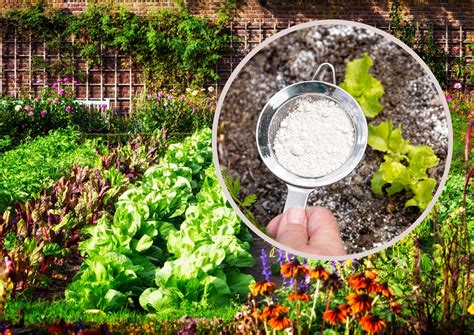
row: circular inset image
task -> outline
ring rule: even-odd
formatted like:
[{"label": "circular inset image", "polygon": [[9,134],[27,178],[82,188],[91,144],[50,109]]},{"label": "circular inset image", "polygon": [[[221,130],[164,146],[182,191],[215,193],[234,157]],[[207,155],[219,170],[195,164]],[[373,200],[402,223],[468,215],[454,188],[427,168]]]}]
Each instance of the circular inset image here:
[{"label": "circular inset image", "polygon": [[450,116],[443,92],[427,66],[411,49],[389,34],[363,24],[338,20],[308,22],[285,30],[264,41],[243,60],[232,74],[220,97],[214,124],[213,149],[216,169],[226,196],[247,225],[258,235],[275,246],[295,254],[321,259],[346,259],[364,256],[393,244],[410,231],[428,214],[444,184],[450,165],[452,136]]}]

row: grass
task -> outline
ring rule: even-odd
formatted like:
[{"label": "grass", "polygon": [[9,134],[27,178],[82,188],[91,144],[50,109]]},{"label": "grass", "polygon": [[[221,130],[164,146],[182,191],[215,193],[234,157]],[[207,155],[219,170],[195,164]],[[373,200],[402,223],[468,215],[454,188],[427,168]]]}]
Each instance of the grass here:
[{"label": "grass", "polygon": [[21,319],[21,315],[24,315],[24,326],[29,327],[37,327],[43,325],[48,325],[61,320],[68,322],[77,322],[79,318],[87,325],[95,325],[103,323],[110,325],[115,324],[143,324],[152,321],[167,321],[179,319],[186,316],[197,318],[216,318],[225,321],[230,321],[235,315],[239,307],[236,303],[228,304],[218,307],[208,306],[206,307],[189,304],[183,304],[178,308],[171,308],[163,310],[156,314],[150,314],[143,311],[125,309],[119,312],[107,313],[97,310],[88,310],[84,311],[80,310],[73,304],[67,303],[63,300],[45,301],[47,300],[33,300],[25,298],[17,298],[8,302],[6,306],[4,318],[14,325],[20,324]]}]

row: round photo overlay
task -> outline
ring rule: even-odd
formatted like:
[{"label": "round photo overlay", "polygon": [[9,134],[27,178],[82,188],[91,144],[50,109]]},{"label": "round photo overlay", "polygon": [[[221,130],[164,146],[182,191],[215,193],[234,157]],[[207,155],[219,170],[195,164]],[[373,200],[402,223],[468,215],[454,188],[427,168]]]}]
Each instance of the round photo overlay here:
[{"label": "round photo overlay", "polygon": [[452,125],[444,93],[429,68],[413,50],[391,35],[368,25],[344,20],[321,20],[293,26],[265,40],[247,55],[232,73],[220,96],[213,126],[213,150],[215,167],[226,197],[241,218],[259,237],[278,248],[293,254],[316,259],[339,260],[359,258],[381,250],[395,243],[417,226],[430,212],[446,181],[452,154]]}]

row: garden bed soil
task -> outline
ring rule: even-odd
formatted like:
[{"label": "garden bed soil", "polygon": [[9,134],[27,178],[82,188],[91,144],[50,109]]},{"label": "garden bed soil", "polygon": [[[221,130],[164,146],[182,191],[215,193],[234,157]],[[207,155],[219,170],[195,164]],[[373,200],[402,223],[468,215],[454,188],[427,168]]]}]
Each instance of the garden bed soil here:
[{"label": "garden bed soil", "polygon": [[[372,59],[374,64],[370,71],[383,85],[385,93],[381,101],[384,107],[383,111],[371,121],[375,124],[392,119],[395,126],[401,125],[404,138],[409,139],[411,144],[431,146],[440,160],[437,166],[429,170],[429,175],[440,182],[445,167],[448,148],[448,133],[447,120],[442,103],[443,96],[438,94],[430,77],[411,55],[394,43],[379,35],[360,28],[330,25],[325,25],[293,32],[272,42],[252,58],[244,67],[233,82],[226,95],[219,117],[219,139],[218,148],[220,164],[231,176],[240,179],[242,194],[257,194],[257,200],[251,209],[259,225],[266,226],[271,219],[282,211],[287,192],[286,185],[271,174],[260,159],[255,142],[255,131],[258,115],[269,98],[287,85],[310,79],[318,64],[329,62],[335,66],[338,84],[342,82],[347,63],[367,52]],[[317,188],[311,195],[308,204],[328,207],[336,217],[346,249],[349,254],[361,252],[380,246],[398,236],[415,222],[421,213],[417,207],[403,207],[410,195],[404,192],[391,196],[373,194],[370,187],[371,178],[382,161],[382,154],[367,147],[364,157],[355,170],[345,178],[329,186]],[[259,254],[259,250],[255,250],[254,256]]]}]

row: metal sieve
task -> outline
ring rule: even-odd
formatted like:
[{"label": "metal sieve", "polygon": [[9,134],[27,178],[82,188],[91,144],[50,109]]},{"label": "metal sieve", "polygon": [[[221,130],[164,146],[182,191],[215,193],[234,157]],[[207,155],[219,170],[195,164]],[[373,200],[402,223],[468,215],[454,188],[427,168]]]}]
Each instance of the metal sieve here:
[{"label": "metal sieve", "polygon": [[[284,210],[297,206],[305,208],[309,194],[317,187],[324,186],[334,183],[348,175],[357,166],[364,154],[367,143],[368,133],[367,123],[361,107],[351,95],[336,85],[336,79],[334,67],[329,63],[323,63],[317,69],[311,80],[296,83],[284,88],[271,97],[260,113],[256,130],[256,140],[259,153],[267,168],[276,176],[287,184],[288,192]],[[340,106],[347,114],[353,123],[354,133],[354,144],[349,158],[338,168],[327,175],[314,177],[303,177],[289,171],[278,162],[273,149],[273,145],[276,133],[280,127],[281,121],[287,117],[301,98],[309,99],[330,99]],[[327,82],[315,80],[324,66],[330,67],[332,74],[332,84]]]}]

